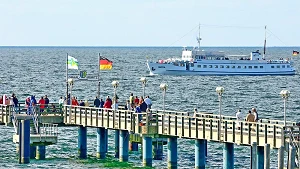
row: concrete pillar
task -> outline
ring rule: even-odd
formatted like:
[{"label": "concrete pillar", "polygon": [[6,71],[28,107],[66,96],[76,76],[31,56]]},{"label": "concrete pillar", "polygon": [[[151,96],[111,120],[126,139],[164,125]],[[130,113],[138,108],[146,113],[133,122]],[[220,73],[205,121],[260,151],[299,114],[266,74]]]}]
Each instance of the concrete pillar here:
[{"label": "concrete pillar", "polygon": [[19,134],[19,138],[20,156],[19,163],[24,164],[30,163],[30,120],[23,120],[22,119],[20,128],[21,132]]},{"label": "concrete pillar", "polygon": [[169,137],[168,140],[168,169],[177,169],[177,137]]},{"label": "concrete pillar", "polygon": [[36,146],[30,146],[30,159],[35,159],[36,155]]},{"label": "concrete pillar", "polygon": [[264,169],[270,169],[270,144],[265,144],[264,151]]},{"label": "concrete pillar", "polygon": [[257,153],[256,151],[257,155],[257,166],[256,164],[257,168],[258,169],[263,169],[264,167],[264,147],[262,146],[257,146]]},{"label": "concrete pillar", "polygon": [[295,162],[296,148],[295,150],[294,146],[290,146],[289,150],[288,163],[288,169],[294,169],[295,167]]},{"label": "concrete pillar", "polygon": [[234,169],[234,144],[232,143],[224,143],[223,152],[223,169]]},{"label": "concrete pillar", "polygon": [[284,146],[281,146],[278,150],[278,167],[279,169],[284,168]]},{"label": "concrete pillar", "polygon": [[152,137],[143,136],[143,153],[142,151],[143,155],[143,165],[144,167],[149,166],[147,167],[152,167]]},{"label": "concrete pillar", "polygon": [[107,146],[105,147],[106,149],[105,150],[106,154],[108,152],[108,129],[106,129],[105,132],[105,141],[107,144],[106,143]]},{"label": "concrete pillar", "polygon": [[207,147],[207,140],[204,140],[205,148],[205,157],[207,157],[208,150]]},{"label": "concrete pillar", "polygon": [[79,158],[84,159],[88,158],[87,157],[87,127],[79,126],[78,129],[78,152]]},{"label": "concrete pillar", "polygon": [[256,169],[257,167],[257,154],[256,156],[257,150],[257,143],[255,142],[253,142],[251,146],[251,169]]},{"label": "concrete pillar", "polygon": [[156,141],[155,143],[154,141],[153,148],[153,159],[158,160],[162,160],[163,156],[163,143],[161,142]]},{"label": "concrete pillar", "polygon": [[120,143],[119,139],[120,135],[120,131],[119,130],[115,130],[115,138],[114,136],[115,142],[115,158],[119,158],[119,141]]},{"label": "concrete pillar", "polygon": [[120,155],[119,160],[121,162],[126,162],[128,161],[129,147],[129,132],[126,130],[121,130],[120,132],[119,145],[120,143],[119,154]]},{"label": "concrete pillar", "polygon": [[101,159],[105,159],[106,155],[106,148],[108,145],[108,143],[106,141],[107,133],[107,129],[103,128],[97,128],[97,152],[96,157]]},{"label": "concrete pillar", "polygon": [[39,160],[44,160],[45,158],[46,148],[47,147],[43,145],[39,145],[38,147],[37,145],[36,152],[36,159]]},{"label": "concrete pillar", "polygon": [[205,169],[205,164],[206,160],[205,156],[206,150],[205,152],[206,145],[204,144],[208,143],[204,141],[206,140],[200,139],[196,139],[195,142],[195,169]]},{"label": "concrete pillar", "polygon": [[138,143],[134,142],[130,142],[129,145],[129,150],[132,151],[138,151]]}]

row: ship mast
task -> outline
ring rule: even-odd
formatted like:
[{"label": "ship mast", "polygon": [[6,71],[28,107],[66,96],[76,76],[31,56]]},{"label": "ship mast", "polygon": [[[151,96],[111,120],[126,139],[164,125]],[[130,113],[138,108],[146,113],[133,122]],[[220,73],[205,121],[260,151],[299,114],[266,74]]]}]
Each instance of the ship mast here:
[{"label": "ship mast", "polygon": [[197,38],[198,46],[198,50],[200,50],[200,43],[202,39],[201,40],[200,33],[200,22],[199,25],[199,36]]},{"label": "ship mast", "polygon": [[265,59],[266,47],[266,25],[265,28],[265,34],[264,47],[263,59]]}]

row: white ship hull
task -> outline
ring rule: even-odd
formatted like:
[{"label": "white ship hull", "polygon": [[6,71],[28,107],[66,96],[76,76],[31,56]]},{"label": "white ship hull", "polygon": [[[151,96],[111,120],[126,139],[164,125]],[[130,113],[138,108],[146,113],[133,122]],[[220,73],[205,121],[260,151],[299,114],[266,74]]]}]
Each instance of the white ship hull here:
[{"label": "white ship hull", "polygon": [[146,62],[151,75],[246,75],[250,76],[259,75],[295,75],[296,73],[295,69],[291,65],[288,61],[269,61],[263,60],[259,61],[239,60],[226,60],[222,61],[218,60],[213,61],[213,60],[207,61],[209,60],[204,60],[191,63],[184,63],[179,66],[175,65],[171,61],[170,63],[166,63]]}]

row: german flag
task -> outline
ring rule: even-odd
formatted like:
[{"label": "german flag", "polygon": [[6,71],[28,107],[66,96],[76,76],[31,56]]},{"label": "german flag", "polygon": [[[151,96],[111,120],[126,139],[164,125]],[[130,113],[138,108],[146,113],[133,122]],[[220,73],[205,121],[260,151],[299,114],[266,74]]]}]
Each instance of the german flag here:
[{"label": "german flag", "polygon": [[293,56],[295,56],[299,54],[299,51],[297,51],[293,50]]},{"label": "german flag", "polygon": [[104,57],[100,57],[100,62],[99,60],[100,64],[100,70],[111,70],[112,68],[112,64],[113,62],[108,59]]}]

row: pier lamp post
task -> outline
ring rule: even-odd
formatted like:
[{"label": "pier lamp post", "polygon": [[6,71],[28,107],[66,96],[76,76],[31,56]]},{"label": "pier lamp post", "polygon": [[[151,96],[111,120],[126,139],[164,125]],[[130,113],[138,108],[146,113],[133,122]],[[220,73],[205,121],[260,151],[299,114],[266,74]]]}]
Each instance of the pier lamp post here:
[{"label": "pier lamp post", "polygon": [[116,90],[119,85],[119,82],[118,81],[114,81],[113,80],[112,85],[114,88],[114,111],[116,111]]},{"label": "pier lamp post", "polygon": [[160,86],[160,88],[163,92],[163,112],[165,112],[165,101],[166,91],[168,87],[168,85],[164,83],[163,82]]},{"label": "pier lamp post", "polygon": [[221,126],[221,109],[222,99],[222,95],[224,92],[224,88],[219,86],[220,87],[216,87],[216,93],[218,94],[219,102],[219,123],[218,132],[219,134],[218,135],[220,140]]},{"label": "pier lamp post", "polygon": [[146,77],[141,77],[140,81],[142,82],[143,90],[143,97],[145,100],[145,88],[147,80]]},{"label": "pier lamp post", "polygon": [[70,100],[70,104],[71,104],[72,90],[74,84],[74,80],[71,78],[68,79],[68,84],[70,88],[70,98],[68,98],[68,95],[67,98],[67,102],[68,104],[68,99],[71,99]]},{"label": "pier lamp post", "polygon": [[280,93],[281,97],[282,96],[284,103],[284,126],[286,126],[286,103],[288,98],[290,94],[290,91],[286,90],[282,90]]}]

